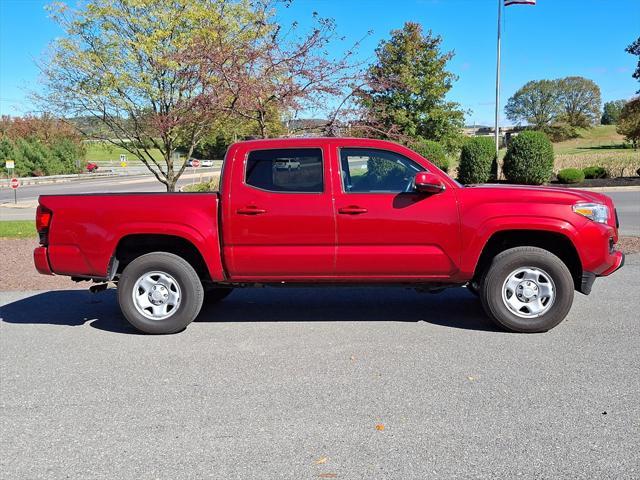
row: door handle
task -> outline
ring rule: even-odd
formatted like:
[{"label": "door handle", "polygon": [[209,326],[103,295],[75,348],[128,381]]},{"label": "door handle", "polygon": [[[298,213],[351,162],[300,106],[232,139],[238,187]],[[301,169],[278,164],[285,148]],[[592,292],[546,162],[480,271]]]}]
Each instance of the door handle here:
[{"label": "door handle", "polygon": [[257,215],[266,213],[266,209],[261,209],[257,207],[253,206],[249,206],[247,207],[238,209],[235,213],[242,215]]},{"label": "door handle", "polygon": [[365,208],[364,208],[356,206],[349,206],[347,207],[339,208],[338,213],[343,214],[355,215],[367,213],[369,211]]}]

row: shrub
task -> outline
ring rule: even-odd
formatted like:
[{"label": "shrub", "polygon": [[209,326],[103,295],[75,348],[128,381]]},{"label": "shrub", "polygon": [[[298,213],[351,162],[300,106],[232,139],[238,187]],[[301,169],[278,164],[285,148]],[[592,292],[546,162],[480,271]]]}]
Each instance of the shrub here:
[{"label": "shrub", "polygon": [[495,174],[496,166],[495,164],[496,160],[495,143],[490,137],[473,137],[464,144],[461,151],[459,167],[458,168],[458,179],[462,184],[485,183]]},{"label": "shrub", "polygon": [[421,140],[412,145],[412,149],[431,162],[444,172],[448,172],[449,168],[449,160],[447,159],[445,151],[439,143],[429,140]]},{"label": "shrub", "polygon": [[567,168],[560,171],[557,176],[559,182],[565,184],[569,184],[580,183],[585,180],[585,175],[582,170],[575,168]]},{"label": "shrub", "polygon": [[552,174],[553,169],[554,157],[553,148],[551,143],[544,133],[536,131],[524,131],[510,141],[504,161],[503,171],[508,181],[512,183],[539,185],[549,180]]},{"label": "shrub", "polygon": [[184,186],[182,189],[183,192],[197,193],[217,191],[219,187],[219,177],[215,176],[208,182],[198,183]]},{"label": "shrub", "polygon": [[587,179],[593,179],[608,178],[608,173],[606,169],[602,167],[596,166],[591,166],[583,169],[584,177]]}]

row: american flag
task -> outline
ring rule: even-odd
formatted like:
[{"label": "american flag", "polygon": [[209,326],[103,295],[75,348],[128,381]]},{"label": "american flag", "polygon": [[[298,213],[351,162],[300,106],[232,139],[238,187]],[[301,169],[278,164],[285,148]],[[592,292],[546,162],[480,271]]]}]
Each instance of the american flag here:
[{"label": "american flag", "polygon": [[505,0],[504,2],[504,6],[516,5],[520,4],[521,5],[536,5],[536,0]]}]

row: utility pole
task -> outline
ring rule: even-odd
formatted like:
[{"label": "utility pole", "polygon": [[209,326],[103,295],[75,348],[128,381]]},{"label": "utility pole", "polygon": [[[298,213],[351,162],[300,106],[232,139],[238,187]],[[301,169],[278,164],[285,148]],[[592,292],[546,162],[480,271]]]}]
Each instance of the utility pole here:
[{"label": "utility pole", "polygon": [[500,95],[500,74],[501,52],[501,20],[502,0],[498,0],[497,33],[497,53],[496,76],[495,120],[495,144],[497,168],[497,179],[501,180],[501,164],[498,157],[499,151],[499,117]]}]

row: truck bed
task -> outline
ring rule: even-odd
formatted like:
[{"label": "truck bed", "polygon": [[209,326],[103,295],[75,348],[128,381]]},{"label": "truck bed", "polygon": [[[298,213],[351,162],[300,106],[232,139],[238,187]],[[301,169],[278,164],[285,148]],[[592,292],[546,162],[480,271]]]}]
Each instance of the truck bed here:
[{"label": "truck bed", "polygon": [[119,244],[134,232],[138,235],[147,234],[169,235],[189,241],[201,252],[213,278],[222,276],[218,232],[218,213],[219,197],[216,192],[205,193],[130,193],[63,195],[41,196],[39,200],[41,206],[52,212],[50,233],[43,248],[45,252],[35,253],[45,259],[51,273],[80,277],[106,279],[116,267],[113,263],[113,255]]}]

